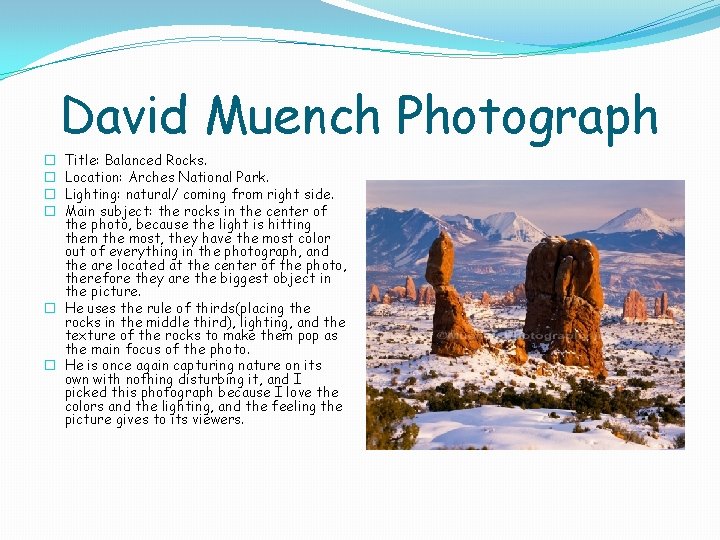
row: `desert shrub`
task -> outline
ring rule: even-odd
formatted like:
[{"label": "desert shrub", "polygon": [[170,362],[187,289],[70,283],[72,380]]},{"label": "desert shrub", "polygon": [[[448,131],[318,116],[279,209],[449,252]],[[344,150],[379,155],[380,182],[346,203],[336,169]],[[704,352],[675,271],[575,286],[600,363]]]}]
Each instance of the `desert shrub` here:
[{"label": "desert shrub", "polygon": [[610,410],[607,412],[621,414],[627,417],[635,417],[639,409],[649,405],[649,400],[642,399],[640,395],[640,390],[633,390],[623,389],[621,390],[616,388],[613,392],[610,402]]},{"label": "desert shrub", "polygon": [[685,447],[685,436],[686,435],[682,434],[675,437],[674,442],[674,448],[677,449],[684,449]]},{"label": "desert shrub", "polygon": [[574,427],[573,429],[573,433],[585,433],[591,430],[589,427],[584,427],[578,422],[576,422]]},{"label": "desert shrub", "polygon": [[555,411],[551,411],[548,416],[551,418],[556,419],[560,418],[560,416]]},{"label": "desert shrub", "polygon": [[627,382],[628,386],[644,389],[648,389],[654,387],[655,385],[654,381],[650,381],[642,379],[643,378],[633,377],[634,378],[629,378]]},{"label": "desert shrub", "polygon": [[505,386],[503,382],[498,382],[489,394],[483,393],[475,383],[466,383],[461,390],[453,386],[452,382],[445,382],[435,388],[416,393],[414,398],[426,400],[430,411],[446,411],[471,408],[489,404],[511,407],[520,407],[524,409],[532,409],[545,408],[554,409],[563,408],[562,400],[548,393],[546,389],[531,388],[523,392],[518,392],[515,387]]},{"label": "desert shrub", "polygon": [[547,408],[551,409],[562,408],[562,401],[553,395],[548,393],[545,388],[538,390],[534,388],[526,391],[521,394],[523,402],[521,407],[529,409]]},{"label": "desert shrub", "polygon": [[684,418],[682,414],[677,410],[673,404],[666,404],[660,412],[660,416],[661,420],[665,423],[669,423],[681,425],[684,425]]},{"label": "desert shrub", "polygon": [[562,408],[574,410],[581,416],[589,416],[594,419],[599,419],[601,414],[613,414],[618,413],[628,417],[634,417],[640,408],[649,405],[650,401],[641,399],[639,390],[615,389],[611,395],[595,382],[587,379],[581,379],[579,383],[574,377],[569,377],[570,391],[565,394],[559,406],[549,408]]},{"label": "desert shrub", "polygon": [[627,376],[627,369],[623,368],[621,368],[616,370],[616,375],[619,376]]},{"label": "desert shrub", "polygon": [[597,417],[602,413],[607,413],[612,412],[610,394],[604,390],[595,382],[587,379],[583,379],[578,383],[574,377],[569,377],[568,382],[571,388],[564,398],[564,408],[575,410],[577,413],[589,415]]},{"label": "desert shrub", "polygon": [[429,411],[446,411],[470,408],[490,404],[508,407],[520,407],[524,409],[568,409],[576,411],[578,418],[591,418],[599,421],[601,414],[613,414],[618,413],[631,418],[635,417],[639,409],[651,406],[654,402],[649,399],[641,399],[640,390],[616,389],[610,394],[594,381],[585,379],[578,381],[572,377],[567,380],[571,387],[569,392],[562,392],[557,396],[548,392],[549,386],[541,388],[531,387],[522,392],[511,386],[507,386],[499,380],[489,393],[483,393],[475,383],[466,383],[461,389],[457,388],[449,380],[432,389],[426,389],[413,394],[412,398],[427,402]]},{"label": "desert shrub", "polygon": [[419,432],[417,424],[406,424],[407,419],[415,417],[415,410],[398,396],[395,392],[387,388],[381,393],[373,387],[366,385],[366,448],[382,450],[409,449],[413,446]]},{"label": "desert shrub", "polygon": [[513,386],[510,386],[505,388],[499,398],[499,402],[498,404],[504,407],[514,407],[516,406],[524,408],[524,397],[522,394],[518,394]]},{"label": "desert shrub", "polygon": [[611,431],[613,435],[628,442],[632,442],[638,444],[646,444],[646,439],[639,434],[628,429],[621,425],[606,420],[600,427]]},{"label": "desert shrub", "polygon": [[652,371],[646,368],[643,368],[640,372],[641,375],[647,377],[652,375]]},{"label": "desert shrub", "polygon": [[407,386],[411,386],[416,384],[417,382],[417,378],[413,376],[411,376],[406,379],[405,384]]},{"label": "desert shrub", "polygon": [[498,381],[488,395],[488,402],[492,404],[499,404],[501,400],[501,396],[505,385],[502,381]]},{"label": "desert shrub", "polygon": [[441,384],[435,388],[436,392],[431,395],[428,400],[428,409],[433,412],[438,411],[449,411],[467,408],[471,406],[461,393],[452,383],[448,381]]},{"label": "desert shrub", "polygon": [[477,406],[481,406],[488,403],[488,395],[481,391],[477,385],[473,383],[466,383],[463,387],[463,396],[467,403],[469,407]]}]

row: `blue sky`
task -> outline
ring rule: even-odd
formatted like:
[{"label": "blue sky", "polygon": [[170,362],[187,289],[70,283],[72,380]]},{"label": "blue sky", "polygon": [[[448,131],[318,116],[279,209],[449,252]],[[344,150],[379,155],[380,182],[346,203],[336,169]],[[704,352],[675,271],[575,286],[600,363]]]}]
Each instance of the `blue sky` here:
[{"label": "blue sky", "polygon": [[485,217],[496,212],[515,211],[524,216],[550,234],[563,234],[596,228],[626,210],[635,207],[648,207],[665,218],[685,217],[684,181],[456,181],[367,181],[367,208],[383,206],[399,209],[420,208],[435,215],[450,214],[463,214],[474,218]]}]

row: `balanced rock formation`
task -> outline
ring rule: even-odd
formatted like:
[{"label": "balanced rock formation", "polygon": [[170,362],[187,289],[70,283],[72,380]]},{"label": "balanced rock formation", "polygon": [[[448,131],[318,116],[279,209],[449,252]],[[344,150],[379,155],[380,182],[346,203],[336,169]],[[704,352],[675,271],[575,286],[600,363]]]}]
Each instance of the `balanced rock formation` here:
[{"label": "balanced rock formation", "polygon": [[587,367],[593,376],[606,375],[602,351],[602,341],[600,331],[601,312],[604,302],[603,291],[600,283],[599,254],[594,245],[587,240],[575,239],[568,241],[562,237],[546,237],[530,253],[527,263],[525,289],[527,301],[527,311],[524,329],[525,339],[532,348],[548,345],[545,359],[552,363],[561,363],[565,365]]},{"label": "balanced rock formation", "polygon": [[380,292],[379,288],[377,284],[372,284],[370,288],[370,294],[369,292],[368,302],[379,302],[381,301]]},{"label": "balanced rock formation", "polygon": [[415,284],[411,276],[407,276],[405,284],[405,297],[410,300],[416,301],[417,295]]},{"label": "balanced rock formation", "polygon": [[657,317],[661,317],[662,313],[661,308],[661,302],[660,298],[655,298],[654,311],[654,316]]},{"label": "balanced rock formation", "polygon": [[487,291],[486,291],[482,293],[481,302],[480,300],[481,305],[486,306],[486,307],[491,305],[492,301],[491,297]]},{"label": "balanced rock formation", "polygon": [[645,301],[641,294],[635,289],[631,289],[628,293],[624,301],[622,317],[625,320],[629,322],[637,322],[646,321],[648,317]]},{"label": "balanced rock formation", "polygon": [[454,247],[451,239],[447,231],[442,231],[439,236],[431,246],[425,276],[426,280],[433,287],[436,301],[433,322],[433,332],[431,346],[431,352],[442,356],[456,357],[473,353],[479,349],[485,341],[483,334],[475,330],[468,321],[464,309],[457,292],[450,284],[453,271],[454,257]]}]

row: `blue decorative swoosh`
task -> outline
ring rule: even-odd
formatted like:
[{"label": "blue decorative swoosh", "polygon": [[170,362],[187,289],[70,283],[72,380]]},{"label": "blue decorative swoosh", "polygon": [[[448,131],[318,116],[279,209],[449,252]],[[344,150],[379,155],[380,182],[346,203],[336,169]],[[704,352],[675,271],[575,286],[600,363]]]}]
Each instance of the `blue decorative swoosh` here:
[{"label": "blue decorative swoosh", "polygon": [[[586,0],[574,3],[563,0],[441,0],[265,0],[259,1],[216,0],[190,1],[106,0],[100,3],[92,0],[25,0],[21,2],[9,2],[0,13],[0,79],[25,71],[28,65],[47,55],[71,45],[97,37],[133,29],[175,25],[223,25],[305,31],[333,37],[329,46],[344,46],[342,37],[361,38],[394,43],[398,46],[366,49],[409,53],[415,46],[444,50],[443,55],[486,57],[502,57],[602,51],[656,43],[716,29],[720,24],[720,0],[697,1],[665,0]],[[173,40],[160,40],[159,44],[212,38],[208,36],[187,36]],[[99,54],[122,48],[151,45],[128,43],[121,47],[86,54]],[[238,28],[238,35],[221,39],[251,39]],[[309,40],[295,43],[320,45],[319,41]]]}]

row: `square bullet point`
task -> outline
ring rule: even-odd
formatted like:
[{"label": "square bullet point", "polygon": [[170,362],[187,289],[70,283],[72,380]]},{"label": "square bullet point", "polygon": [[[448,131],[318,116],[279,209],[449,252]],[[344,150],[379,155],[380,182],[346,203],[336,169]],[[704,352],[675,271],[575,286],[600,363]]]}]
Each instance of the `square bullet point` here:
[{"label": "square bullet point", "polygon": [[44,310],[46,314],[54,314],[56,311],[56,306],[54,302],[46,302],[44,305]]},{"label": "square bullet point", "polygon": [[46,182],[50,183],[51,182],[55,182],[55,172],[49,171],[50,172],[45,172],[45,176],[44,177]]},{"label": "square bullet point", "polygon": [[44,198],[50,200],[55,199],[56,197],[55,193],[55,189],[51,188],[48,188],[44,190]]},{"label": "square bullet point", "polygon": [[55,206],[45,206],[45,216],[51,217],[56,215],[56,210]]},{"label": "square bullet point", "polygon": [[56,361],[54,360],[45,360],[44,363],[44,369],[50,371],[55,370],[56,368]]},{"label": "square bullet point", "polygon": [[51,154],[49,154],[44,157],[46,166],[54,166],[56,163],[55,155]]}]

